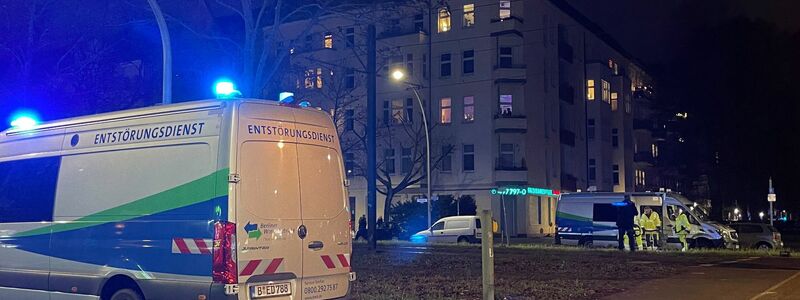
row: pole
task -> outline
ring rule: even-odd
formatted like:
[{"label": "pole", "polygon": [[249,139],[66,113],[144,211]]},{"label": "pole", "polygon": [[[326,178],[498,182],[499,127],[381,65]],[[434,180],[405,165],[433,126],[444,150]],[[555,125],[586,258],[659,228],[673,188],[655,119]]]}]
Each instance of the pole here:
[{"label": "pole", "polygon": [[368,223],[369,249],[376,249],[375,229],[376,225],[376,167],[376,83],[376,30],[374,24],[369,24],[367,30],[367,124],[366,129],[367,149],[367,191]]},{"label": "pole", "polygon": [[770,221],[770,225],[773,226],[774,218],[773,213],[773,203],[775,200],[774,189],[772,185],[772,180],[770,176],[769,181],[769,190],[768,199],[770,211],[769,212]]},{"label": "pole", "polygon": [[495,299],[494,290],[494,270],[493,235],[493,225],[491,211],[489,210],[482,210],[480,215],[481,223],[482,265],[482,275],[483,297],[484,300],[491,300]]},{"label": "pole", "polygon": [[[506,246],[509,246],[510,242],[509,231],[508,225],[507,210],[505,202],[504,197],[505,196],[501,195],[501,202],[503,213],[503,221],[504,225],[503,232],[506,238]],[[501,242],[502,244],[502,240],[501,238]]]},{"label": "pole", "polygon": [[418,92],[416,87],[412,85],[411,87],[414,94],[420,107],[421,112],[423,120],[423,124],[425,128],[426,148],[426,168],[427,190],[427,224],[429,228],[432,224],[431,216],[432,206],[431,177],[431,167],[430,144],[429,128],[424,106],[420,96]]},{"label": "pole", "polygon": [[162,104],[169,104],[173,101],[171,100],[172,90],[172,60],[170,38],[169,31],[162,12],[156,0],[147,0],[155,16],[160,31],[162,46],[162,64],[163,68],[162,75]]}]

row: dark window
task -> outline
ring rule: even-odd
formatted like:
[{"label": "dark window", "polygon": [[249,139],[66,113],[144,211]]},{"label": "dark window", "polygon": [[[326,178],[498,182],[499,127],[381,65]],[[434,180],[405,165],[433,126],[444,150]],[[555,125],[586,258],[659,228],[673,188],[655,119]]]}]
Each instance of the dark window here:
[{"label": "dark window", "polygon": [[350,152],[346,152],[344,155],[346,174],[348,176],[352,176],[355,164],[355,157],[354,153]]},{"label": "dark window", "polygon": [[474,145],[469,144],[471,145],[464,145],[463,148],[463,170],[466,171],[473,171],[475,170],[474,161],[475,156]]},{"label": "dark window", "polygon": [[351,222],[353,222],[357,219],[355,219],[356,201],[356,197],[351,197],[353,196],[349,197],[349,207],[351,215]]},{"label": "dark window", "polygon": [[435,224],[430,228],[433,230],[443,230],[444,228],[444,222],[439,222]]},{"label": "dark window", "polygon": [[424,31],[423,20],[423,14],[418,14],[414,16],[414,27],[416,32]]},{"label": "dark window", "polygon": [[345,124],[345,130],[346,130],[350,131],[354,129],[354,110],[352,109],[347,109],[345,112],[345,121],[344,126]]},{"label": "dark window", "polygon": [[440,75],[440,76],[444,77],[452,75],[451,74],[451,54],[447,53],[449,54],[442,54],[441,57],[440,68],[441,66]]},{"label": "dark window", "polygon": [[412,150],[411,148],[407,148],[403,147],[401,153],[402,157],[401,164],[401,170],[403,174],[408,174],[411,172],[412,166],[412,157],[411,159]]},{"label": "dark window", "polygon": [[594,159],[589,159],[588,166],[589,164],[589,172],[588,177],[589,175],[589,180],[596,180],[596,160]]},{"label": "dark window", "polygon": [[614,185],[618,185],[620,183],[619,172],[619,165],[613,165],[612,167],[613,175],[612,173],[613,183]]},{"label": "dark window", "polygon": [[481,221],[480,219],[476,219],[476,227],[477,229],[481,229],[482,228],[481,225]]},{"label": "dark window", "polygon": [[60,157],[47,157],[5,162],[0,163],[0,223],[52,221],[56,187],[61,159]]},{"label": "dark window", "polygon": [[395,150],[393,149],[385,149],[384,156],[384,163],[385,161],[384,170],[389,174],[395,174]]},{"label": "dark window", "polygon": [[499,53],[499,67],[502,68],[511,68],[513,64],[513,60],[512,49],[511,47],[501,47]]},{"label": "dark window", "polygon": [[617,128],[613,128],[612,131],[612,146],[616,148],[617,146],[618,148],[619,142],[618,130]]},{"label": "dark window", "polygon": [[463,69],[462,69],[464,74],[469,74],[474,73],[474,50],[463,51]]},{"label": "dark window", "polygon": [[392,119],[390,119],[390,114],[389,101],[387,100],[385,100],[383,106],[383,122],[386,124],[390,124],[392,121]]},{"label": "dark window", "polygon": [[442,155],[443,155],[441,164],[441,171],[444,172],[450,172],[452,169],[452,146],[448,145],[444,145],[446,146],[442,146]]},{"label": "dark window", "polygon": [[595,119],[588,119],[587,122],[588,123],[587,136],[588,139],[594,139],[595,137]]},{"label": "dark window", "polygon": [[405,107],[405,117],[406,121],[411,122],[413,122],[413,101],[415,101],[411,98],[406,98]]},{"label": "dark window", "polygon": [[617,208],[610,204],[593,204],[593,221],[598,222],[617,222]]},{"label": "dark window", "polygon": [[345,31],[346,43],[347,47],[353,47],[354,45],[354,39],[355,37],[354,28],[350,27],[352,28],[346,28]]},{"label": "dark window", "polygon": [[355,71],[352,69],[347,68],[345,72],[345,88],[354,88],[355,86]]}]

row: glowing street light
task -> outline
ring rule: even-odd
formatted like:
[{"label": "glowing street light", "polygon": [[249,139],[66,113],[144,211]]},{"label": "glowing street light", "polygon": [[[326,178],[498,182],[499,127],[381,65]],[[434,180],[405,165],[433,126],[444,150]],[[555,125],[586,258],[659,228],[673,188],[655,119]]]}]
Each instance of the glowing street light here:
[{"label": "glowing street light", "polygon": [[759,212],[759,216],[762,221],[765,214],[763,211],[761,212]]},{"label": "glowing street light", "polygon": [[418,91],[421,86],[403,81],[402,81],[405,77],[405,72],[401,69],[395,69],[391,74],[392,78],[396,81],[407,85],[411,88],[416,98],[419,105],[425,129],[426,145],[426,165],[427,195],[426,194],[427,202],[427,225],[431,226],[432,197],[431,188],[431,167],[430,144],[429,128],[424,106]]}]

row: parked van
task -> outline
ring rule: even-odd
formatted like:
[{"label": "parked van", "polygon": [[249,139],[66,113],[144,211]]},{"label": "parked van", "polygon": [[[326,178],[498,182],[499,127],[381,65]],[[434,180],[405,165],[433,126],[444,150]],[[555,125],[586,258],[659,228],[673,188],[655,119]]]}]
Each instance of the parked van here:
[{"label": "parked van", "polygon": [[[618,247],[618,230],[616,226],[617,214],[617,207],[613,204],[623,202],[626,193],[571,193],[561,195],[558,202],[556,216],[557,232],[555,238],[556,244],[610,247]],[[663,193],[634,193],[629,195],[641,216],[646,206],[650,208],[661,217],[662,225],[660,234],[661,244],[669,248],[681,249],[681,245],[674,228],[677,214],[681,210],[685,211],[691,226],[691,234],[687,237],[691,247],[713,247],[738,248],[738,241],[734,230],[727,228],[722,228],[701,220],[674,195]]]},{"label": "parked van", "polygon": [[443,218],[435,222],[429,229],[421,231],[411,236],[410,241],[415,242],[448,243],[479,243],[481,232],[481,219],[477,216],[454,216]]},{"label": "parked van", "polygon": [[345,297],[356,275],[350,271],[351,237],[339,140],[329,115],[315,109],[283,106],[273,102],[254,100],[203,101],[145,108],[46,123],[31,129],[11,129],[0,133],[0,299],[250,299],[266,297],[273,299],[326,299]]}]

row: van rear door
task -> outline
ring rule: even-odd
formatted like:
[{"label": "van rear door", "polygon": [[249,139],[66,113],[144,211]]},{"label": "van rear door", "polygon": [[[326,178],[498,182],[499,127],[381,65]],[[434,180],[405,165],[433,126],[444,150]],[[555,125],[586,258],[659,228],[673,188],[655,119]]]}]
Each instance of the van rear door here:
[{"label": "van rear door", "polygon": [[302,294],[304,299],[326,299],[343,297],[349,292],[350,256],[352,249],[350,243],[352,239],[349,226],[350,216],[348,211],[344,184],[342,158],[333,126],[329,118],[319,118],[320,113],[299,111],[296,114],[299,132],[297,150],[303,224],[307,232],[302,245],[303,261],[303,273]]},{"label": "van rear door", "polygon": [[237,234],[237,257],[239,276],[239,291],[240,299],[247,299],[281,295],[298,299],[301,291],[302,263],[301,247],[303,242],[297,233],[302,224],[297,149],[295,139],[288,135],[275,135],[279,130],[284,133],[294,130],[292,109],[278,106],[252,103],[241,103],[238,130],[238,150],[236,167],[240,182],[236,184],[235,207]]}]

